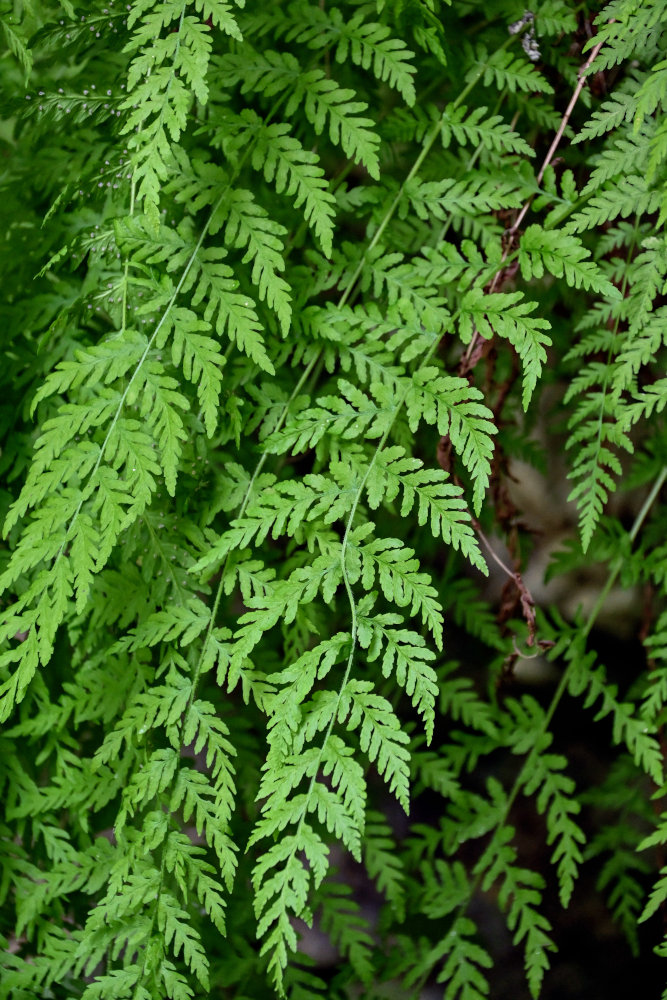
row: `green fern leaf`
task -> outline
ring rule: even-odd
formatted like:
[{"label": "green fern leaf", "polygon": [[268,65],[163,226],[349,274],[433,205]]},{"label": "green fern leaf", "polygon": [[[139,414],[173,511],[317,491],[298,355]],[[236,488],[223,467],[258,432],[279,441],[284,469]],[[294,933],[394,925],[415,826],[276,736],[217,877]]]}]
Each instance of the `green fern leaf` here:
[{"label": "green fern leaf", "polygon": [[236,189],[227,193],[217,208],[210,229],[212,236],[221,228],[224,220],[226,242],[236,248],[247,248],[243,261],[252,261],[252,280],[258,286],[260,297],[266,300],[268,305],[276,311],[283,332],[288,333],[291,316],[290,291],[287,282],[277,273],[284,269],[282,236],[285,232],[282,226],[272,221],[265,210],[256,202],[253,194],[248,190]]},{"label": "green fern leaf", "polygon": [[469,342],[475,328],[483,337],[490,338],[495,333],[509,340],[517,352],[524,366],[523,387],[523,407],[527,408],[547,357],[545,348],[552,343],[546,332],[551,327],[547,320],[529,315],[534,311],[535,305],[524,301],[521,293],[497,293],[485,294],[480,288],[473,288],[464,295],[461,304],[462,315],[459,323],[460,333],[465,344]]},{"label": "green fern leaf", "polygon": [[414,377],[406,399],[406,408],[411,429],[416,430],[420,418],[436,426],[440,434],[448,436],[466,468],[474,478],[473,503],[476,514],[480,511],[485,492],[488,486],[493,452],[493,440],[491,436],[496,433],[492,412],[480,402],[483,397],[481,392],[470,386],[466,379],[440,374],[437,368],[422,368]]},{"label": "green fern leaf", "polygon": [[460,180],[449,178],[439,181],[424,182],[416,179],[404,187],[405,197],[419,218],[426,220],[433,218],[443,221],[448,219],[450,215],[472,215],[519,207],[522,203],[522,194],[514,184],[479,175],[475,178]]},{"label": "green fern leaf", "polygon": [[410,740],[402,730],[389,702],[375,693],[371,682],[350,679],[341,694],[338,715],[339,719],[346,722],[348,730],[360,728],[360,743],[362,751],[367,754],[372,763],[376,762],[379,773],[385,780],[405,811],[409,812],[409,753],[405,746]]},{"label": "green fern leaf", "polygon": [[251,162],[254,169],[262,171],[267,182],[274,184],[278,193],[294,198],[294,208],[303,208],[304,218],[313,229],[326,255],[331,255],[335,209],[335,198],[330,192],[316,155],[303,147],[292,134],[288,124],[264,124],[258,116],[249,110],[244,110],[240,116],[247,126],[248,136],[253,141]]},{"label": "green fern leaf", "polygon": [[182,952],[184,960],[189,968],[195,974],[204,991],[209,989],[208,962],[205,951],[199,936],[189,922],[189,916],[174,897],[163,889],[157,902],[157,927],[164,936],[165,947],[171,947],[176,957]]},{"label": "green fern leaf", "polygon": [[[419,562],[415,557],[414,550],[404,547],[400,540],[392,538],[382,538],[363,543],[358,549],[360,560],[361,581],[366,591],[372,590],[377,572],[381,590],[386,598],[401,607],[409,607],[411,614],[420,614],[423,622],[430,630],[438,648],[442,648],[443,617],[437,593],[426,573],[419,572]],[[352,534],[351,545],[357,545],[356,540]]]},{"label": "green fern leaf", "polygon": [[489,984],[484,970],[492,968],[492,960],[487,951],[473,940],[476,928],[472,921],[463,917],[459,917],[438,948],[438,953],[444,953],[447,959],[442,970],[438,976],[438,982],[446,984],[444,996],[447,1000],[485,1000],[489,990]]},{"label": "green fern leaf", "polygon": [[645,177],[629,175],[622,178],[612,187],[603,190],[591,197],[587,206],[573,217],[567,225],[567,232],[572,233],[581,232],[619,217],[625,218],[635,214],[653,213],[661,207],[662,191],[649,189]]},{"label": "green fern leaf", "polygon": [[588,122],[572,141],[575,143],[579,143],[605,134],[623,124],[631,121],[636,113],[637,101],[635,96],[621,92],[616,93],[611,100],[607,101],[593,114]]},{"label": "green fern leaf", "polygon": [[289,117],[302,105],[306,117],[318,135],[323,133],[328,124],[328,137],[334,145],[340,145],[346,154],[364,165],[372,177],[379,179],[378,148],[380,139],[371,128],[373,121],[360,115],[367,108],[364,103],[353,99],[356,94],[350,89],[341,87],[321,70],[315,69],[303,72],[294,55],[267,50],[261,53],[248,53],[242,57],[226,56],[220,61],[221,70],[230,83],[242,82],[242,91],[255,90],[273,96],[280,92],[289,94],[284,114]]},{"label": "green fern leaf", "polygon": [[543,276],[545,268],[556,277],[565,277],[571,287],[589,289],[609,299],[617,299],[621,297],[619,291],[601,272],[598,266],[588,259],[589,253],[575,236],[557,232],[548,232],[538,225],[530,225],[522,235],[519,250],[519,262],[523,276],[528,280],[534,277],[539,278]]},{"label": "green fern leaf", "polygon": [[383,614],[370,617],[365,613],[365,604],[359,607],[358,619],[359,639],[360,645],[368,650],[367,655],[369,662],[375,660],[383,652],[382,671],[384,678],[395,673],[397,681],[411,698],[414,706],[423,717],[428,743],[432,738],[433,733],[435,698],[438,692],[436,674],[429,662],[435,658],[433,652],[427,648],[422,637],[412,630],[394,627],[403,624],[401,616],[393,614]]},{"label": "green fern leaf", "polygon": [[361,11],[346,19],[338,8],[314,9],[303,4],[294,4],[290,9],[290,15],[294,22],[287,32],[287,39],[296,39],[314,49],[335,47],[335,58],[338,63],[345,63],[349,56],[353,63],[365,69],[371,69],[378,80],[386,82],[400,92],[407,104],[413,105],[415,100],[413,77],[415,70],[410,61],[414,55],[401,40],[392,37],[389,29],[383,24],[365,21],[366,11]]},{"label": "green fern leaf", "polygon": [[403,920],[405,914],[406,900],[405,874],[399,857],[391,830],[384,817],[379,813],[369,810],[364,831],[364,864],[369,875],[375,882],[379,891],[383,893],[397,914],[399,921]]},{"label": "green fern leaf", "polygon": [[493,153],[510,152],[528,156],[535,156],[534,151],[523,138],[504,122],[501,116],[495,115],[487,117],[488,109],[484,106],[471,109],[462,104],[457,106],[450,104],[445,107],[441,118],[442,140],[445,147],[449,146],[453,136],[459,144],[479,145]]},{"label": "green fern leaf", "polygon": [[384,450],[382,464],[376,463],[371,467],[367,481],[368,501],[371,509],[376,509],[382,502],[390,503],[402,492],[401,516],[406,516],[418,503],[418,521],[420,525],[430,523],[432,533],[461,551],[481,572],[486,572],[486,565],[479,550],[459,488],[449,483],[447,475],[441,470],[426,470],[419,459],[406,457],[402,446],[392,446]]},{"label": "green fern leaf", "polygon": [[[489,56],[485,48],[481,48],[477,51],[474,65],[476,70],[483,69],[483,82],[485,86],[495,85],[498,90],[506,88],[512,93],[517,91],[553,94],[553,88],[535,68],[526,60],[500,48],[497,49]],[[472,70],[469,75],[472,79]]]}]

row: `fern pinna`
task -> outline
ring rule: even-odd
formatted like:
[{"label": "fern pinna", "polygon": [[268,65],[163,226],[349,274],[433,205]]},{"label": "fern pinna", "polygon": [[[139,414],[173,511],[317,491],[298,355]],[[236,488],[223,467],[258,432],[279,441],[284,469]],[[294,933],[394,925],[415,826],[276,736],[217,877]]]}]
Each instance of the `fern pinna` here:
[{"label": "fern pinna", "polygon": [[[64,2],[1,4],[4,37],[3,226],[2,505],[0,704],[3,790],[0,998],[122,998],[420,996],[428,984],[448,1000],[485,998],[494,984],[495,944],[479,916],[481,902],[498,910],[522,959],[529,993],[547,992],[558,941],[552,897],[570,906],[582,865],[590,866],[609,909],[637,954],[667,897],[662,728],[666,711],[665,528],[658,503],[667,468],[665,349],[666,2],[615,0],[590,10],[568,1],[491,3],[482,13],[464,0],[298,0],[260,5],[208,0],[91,4],[80,10]],[[548,574],[567,583],[582,566],[603,566],[595,601],[575,612],[535,601],[524,578],[533,543],[510,492],[515,468],[552,468],[563,451],[580,530],[553,558]],[[613,684],[590,635],[617,587],[644,595],[644,660]],[[558,740],[553,716],[569,697],[611,744],[604,781],[583,782]],[[516,831],[523,797],[543,830],[549,867],[531,866]],[[535,656],[552,660],[556,681],[547,698],[519,683],[514,671]],[[309,956],[307,926],[314,922],[338,956],[327,968]],[[381,906],[364,905],[373,884]]]}]

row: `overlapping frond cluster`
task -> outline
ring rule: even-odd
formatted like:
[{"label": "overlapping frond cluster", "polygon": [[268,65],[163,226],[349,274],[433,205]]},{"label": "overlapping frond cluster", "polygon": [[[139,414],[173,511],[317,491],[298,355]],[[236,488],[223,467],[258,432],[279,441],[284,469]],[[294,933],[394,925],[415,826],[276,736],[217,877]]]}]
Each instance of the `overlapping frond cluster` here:
[{"label": "overlapping frond cluster", "polygon": [[[579,790],[551,731],[553,710],[565,691],[611,721],[620,763],[609,773],[612,790],[631,773],[662,787],[664,763],[656,734],[665,714],[664,613],[645,646],[655,665],[647,684],[619,693],[585,645],[592,623],[538,620],[516,562],[497,618],[483,590],[489,559],[502,564],[489,533],[519,530],[505,491],[510,461],[527,453],[543,380],[562,380],[561,360],[574,366],[564,398],[582,540],[618,573],[621,552],[629,582],[665,588],[665,538],[651,525],[642,551],[631,551],[664,478],[664,308],[664,2],[613,1],[599,14],[591,74],[617,65],[618,84],[576,128],[592,149],[569,167],[533,161],[559,131],[561,98],[579,85],[581,12],[565,1],[496,5],[482,25],[469,4],[284,0],[260,7],[230,0],[109,0],[80,12],[67,3],[0,5],[9,52],[0,75],[21,98],[10,105],[2,204],[5,282],[0,474],[5,546],[0,556],[0,706],[4,816],[0,824],[3,961],[0,1000],[69,994],[88,1000],[186,1000],[203,995],[418,996],[428,980],[441,984],[447,1000],[487,997],[494,949],[471,915],[480,892],[501,911],[537,998],[557,936],[543,910],[552,888],[569,905],[581,864],[633,842],[603,831],[587,843]],[[566,675],[550,708],[503,686],[540,627]],[[634,486],[657,482],[630,537],[602,518],[623,466],[620,454],[637,455]],[[522,856],[513,809],[521,794],[543,819],[553,876],[532,871]],[[642,908],[640,881],[607,859],[599,881],[630,938]],[[315,921],[341,957],[333,984],[324,982],[302,948],[302,927]],[[379,919],[366,912],[345,874],[353,861],[383,899]],[[411,822],[410,804],[441,797],[437,823]],[[643,915],[648,919],[666,896],[664,872]],[[484,762],[511,761],[500,781]],[[577,557],[570,550],[555,564],[564,575]],[[663,822],[644,846],[664,843]],[[630,831],[641,806],[626,804]]]},{"label": "overlapping frond cluster", "polygon": [[641,79],[631,73],[581,130],[574,142],[609,133],[609,141],[599,157],[574,207],[576,211],[566,225],[568,233],[585,232],[604,223],[616,223],[599,246],[609,274],[622,295],[608,295],[581,320],[580,329],[586,332],[572,352],[572,358],[591,358],[585,365],[578,361],[578,374],[573,380],[566,400],[579,399],[570,419],[569,447],[573,449],[572,498],[577,501],[583,544],[587,547],[608,499],[623,472],[621,453],[633,451],[632,428],[641,420],[665,408],[665,385],[654,377],[638,380],[639,372],[659,372],[663,338],[657,333],[662,307],[661,298],[667,278],[663,240],[655,234],[648,220],[657,213],[662,216],[665,177],[661,156],[656,157],[656,136],[664,116],[659,91],[651,88],[660,71],[661,48],[660,41],[665,14],[661,5],[647,4],[638,20],[631,13],[629,4],[613,4],[615,19],[602,29],[603,36],[615,39],[614,44],[603,48],[590,69],[626,58],[629,52],[639,55],[648,72]]}]

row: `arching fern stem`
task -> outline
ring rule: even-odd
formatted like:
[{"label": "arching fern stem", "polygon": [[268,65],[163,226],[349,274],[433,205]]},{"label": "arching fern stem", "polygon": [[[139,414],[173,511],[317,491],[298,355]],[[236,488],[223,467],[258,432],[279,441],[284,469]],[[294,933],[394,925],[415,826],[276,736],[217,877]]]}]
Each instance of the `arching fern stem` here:
[{"label": "arching fern stem", "polygon": [[[378,243],[402,199],[406,188],[417,174],[439,135],[441,130],[441,122],[437,121],[426,137],[420,153],[387,210],[379,226],[371,240],[364,249],[356,268],[340,297],[337,304],[337,309],[342,309],[350,299],[368,256]],[[284,406],[274,429],[274,433],[281,430],[289,414],[291,406],[319,364],[323,361],[324,351],[320,350],[308,363]],[[229,557],[227,556],[221,572],[221,581],[218,586],[212,607],[211,616],[194,677],[198,679],[213,629],[223,592],[224,570]],[[252,474],[237,516],[242,517],[252,496],[255,483],[267,460],[269,453],[264,451],[258,461]],[[486,68],[483,63],[453,103],[452,107],[456,108],[461,104],[482,76]],[[519,36],[510,36],[498,50],[506,49]],[[386,434],[382,440],[382,445],[386,439]],[[355,511],[358,501],[358,497],[355,503]]]},{"label": "arching fern stem", "polygon": [[[229,187],[240,171],[251,151],[250,145],[235,168],[226,187],[214,204],[174,291],[125,390],[101,450],[98,466],[120,414],[124,401],[169,313],[173,307],[206,236],[212,221]],[[441,124],[438,120],[430,130],[412,167],[387,210],[375,234],[365,248],[355,269],[339,299],[338,308],[342,308],[353,294],[367,258],[378,243],[401,201],[405,189],[417,174],[441,132]],[[370,472],[389,435],[393,421],[381,439],[359,487],[347,522],[341,553],[343,579],[350,605],[351,621],[351,647],[338,698],[339,702],[352,669],[357,643],[357,627],[356,604],[345,565],[345,554],[354,517]],[[187,728],[222,598],[227,557],[223,565],[219,584],[216,591],[204,639],[192,673],[190,692],[180,728],[181,740]],[[291,405],[316,370],[323,357],[323,351],[316,353],[303,371],[280,415],[275,430],[280,430],[288,417]],[[252,474],[237,516],[242,517],[251,499],[255,484],[268,458],[268,452],[263,452]],[[486,67],[482,65],[453,102],[454,107],[459,106],[481,78]],[[153,911],[152,924],[157,919],[158,903],[164,884],[166,861],[164,853],[161,862],[156,904]],[[320,750],[323,754],[337,716],[337,707],[325,733]],[[303,823],[315,781],[313,776],[306,794],[305,805],[298,827]],[[429,350],[421,364],[426,364],[437,347],[437,340]],[[148,957],[145,953],[140,982],[143,983],[146,974]],[[514,40],[515,36],[510,36],[500,48],[507,48]],[[407,397],[407,390],[396,407],[397,414]],[[280,104],[279,100],[269,114],[267,120],[272,118]]]},{"label": "arching fern stem", "polygon": [[[340,557],[343,580],[349,602],[351,619],[351,643],[347,663],[339,690],[337,703],[321,743],[319,760],[320,762],[338,715],[338,707],[351,672],[357,647],[357,622],[356,603],[345,565],[345,558],[354,517],[369,475],[386,442],[393,424],[393,420],[380,440],[357,491],[346,525]],[[378,243],[401,201],[406,188],[417,174],[441,132],[441,123],[439,119],[433,126],[425,139],[420,152],[388,208],[374,235],[363,251],[356,267],[338,301],[338,309],[343,308],[353,294],[367,258]],[[229,557],[229,553],[223,564],[204,639],[192,676],[191,688],[181,730],[185,732],[192,705],[194,701],[217,617],[224,588],[225,569]],[[322,364],[324,351],[319,351],[304,369],[281,413],[274,431],[280,431],[289,415],[291,405],[311,377],[318,375],[318,365]],[[251,499],[255,484],[268,458],[268,452],[263,452],[255,466],[239,509],[238,518],[243,516]],[[295,845],[299,842],[299,834],[306,816],[319,768],[318,761],[305,794],[304,803],[294,841]],[[456,108],[462,103],[484,73],[486,66],[482,65],[452,103]],[[437,339],[427,353],[420,366],[428,363],[438,345]],[[397,415],[407,396],[407,388],[395,409]],[[501,48],[507,48],[515,39],[510,35]],[[160,875],[160,888],[164,877],[164,858]],[[284,885],[281,894],[285,892]]]},{"label": "arching fern stem", "polygon": [[[112,432],[121,414],[124,402],[148,355],[157,336],[173,307],[202,246],[213,220],[229,189],[237,178],[252,150],[251,142],[231,173],[228,181],[210,210],[201,232],[173,293],[166,306],[126,387],[100,451],[100,455],[91,475],[93,475],[100,464]],[[222,593],[222,585],[217,593],[204,644],[192,675],[191,690],[182,719],[180,729],[180,743],[183,748],[183,735],[187,730],[207,647],[214,625],[215,618]],[[163,851],[161,860],[159,878],[151,922],[150,937],[156,921],[165,879],[166,855]],[[137,983],[137,990],[143,985],[147,969],[148,951],[144,955],[140,977]],[[267,123],[275,116],[284,98],[280,97],[275,103],[266,118]],[[80,502],[67,529],[68,534],[81,508]],[[242,505],[243,513],[250,497],[250,488]],[[259,464],[250,483],[253,483],[262,468]],[[134,183],[133,181],[131,199],[134,206]],[[174,812],[170,807],[167,815],[169,820]]]}]

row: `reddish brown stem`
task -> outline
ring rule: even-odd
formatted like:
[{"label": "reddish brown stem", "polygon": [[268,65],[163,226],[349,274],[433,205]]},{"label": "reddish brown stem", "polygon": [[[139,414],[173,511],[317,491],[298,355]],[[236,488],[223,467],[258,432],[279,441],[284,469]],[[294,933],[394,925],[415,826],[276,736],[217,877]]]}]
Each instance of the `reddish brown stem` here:
[{"label": "reddish brown stem", "polygon": [[[603,43],[601,40],[592,50],[587,60],[579,70],[577,84],[552,142],[537,175],[537,184],[540,184],[548,167],[551,163],[584,86],[586,73],[601,50]],[[534,195],[531,195],[524,204],[514,222],[505,232],[505,246],[501,260],[501,264],[489,288],[489,293],[495,292],[500,285],[504,274],[503,264],[509,255],[513,240],[518,231],[531,205]],[[472,367],[471,362],[473,354],[477,357],[479,353],[478,341],[482,339],[479,334],[475,332],[462,359],[462,370],[467,371]]]}]

